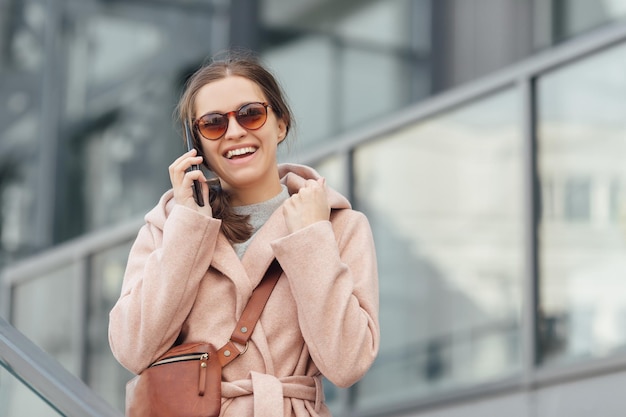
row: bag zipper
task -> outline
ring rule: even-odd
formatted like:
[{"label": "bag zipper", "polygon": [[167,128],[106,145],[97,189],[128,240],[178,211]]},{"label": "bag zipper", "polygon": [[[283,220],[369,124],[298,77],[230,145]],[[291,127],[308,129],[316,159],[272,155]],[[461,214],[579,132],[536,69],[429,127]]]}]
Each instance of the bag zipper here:
[{"label": "bag zipper", "polygon": [[204,361],[208,360],[208,353],[198,353],[194,354],[181,355],[167,358],[157,361],[149,366],[152,367],[166,364],[175,362],[188,361],[197,360]]}]

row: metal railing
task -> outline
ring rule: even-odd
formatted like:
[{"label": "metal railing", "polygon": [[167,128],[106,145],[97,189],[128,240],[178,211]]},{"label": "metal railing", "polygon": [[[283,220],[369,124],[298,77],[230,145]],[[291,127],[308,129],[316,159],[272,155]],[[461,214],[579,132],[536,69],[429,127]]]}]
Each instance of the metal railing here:
[{"label": "metal railing", "polygon": [[19,380],[61,415],[69,417],[119,417],[123,415],[98,396],[86,385],[79,379],[66,370],[62,365],[37,346],[5,320],[0,317],[0,365]]},{"label": "metal railing", "polygon": [[[141,217],[108,229],[83,236],[67,242],[34,256],[18,262],[0,271],[0,317],[0,348],[0,365],[62,415],[70,417],[99,416],[121,416],[120,412],[102,398],[79,378],[70,373],[65,367],[26,336],[11,325],[16,307],[15,295],[21,286],[26,286],[31,282],[46,276],[49,272],[69,267],[77,277],[76,282],[81,290],[76,293],[85,294],[84,290],[92,279],[89,267],[93,258],[98,254],[132,240],[143,222]],[[85,376],[87,363],[87,323],[88,299],[80,299],[74,314],[79,323],[77,330],[83,334],[78,335],[79,348],[71,354],[79,356],[78,362],[82,368],[77,370],[76,375]]]},{"label": "metal railing", "polygon": [[88,234],[59,245],[41,253],[10,265],[0,272],[0,315],[11,321],[13,299],[11,295],[17,286],[33,280],[50,271],[75,264],[84,262],[93,255],[133,239],[143,222],[143,218],[137,218],[110,228]]}]

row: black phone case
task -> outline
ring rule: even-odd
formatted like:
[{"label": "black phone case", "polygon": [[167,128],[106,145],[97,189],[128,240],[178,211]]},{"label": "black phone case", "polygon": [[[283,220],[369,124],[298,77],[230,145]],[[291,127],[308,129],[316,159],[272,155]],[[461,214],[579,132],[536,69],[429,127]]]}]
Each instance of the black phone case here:
[{"label": "black phone case", "polygon": [[[196,202],[199,206],[204,206],[204,200],[200,183],[196,179],[193,182],[193,190],[194,198]],[[189,151],[194,148],[193,139],[192,133],[188,122],[185,121],[184,126],[186,140],[188,152]],[[190,170],[200,170],[199,166],[195,164],[191,166]]]}]

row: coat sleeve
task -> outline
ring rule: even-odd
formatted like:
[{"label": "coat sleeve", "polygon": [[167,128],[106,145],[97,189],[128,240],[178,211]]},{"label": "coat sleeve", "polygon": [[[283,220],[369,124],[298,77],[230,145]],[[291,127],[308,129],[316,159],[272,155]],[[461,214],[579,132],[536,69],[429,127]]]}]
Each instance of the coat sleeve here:
[{"label": "coat sleeve", "polygon": [[[129,254],[120,296],[109,315],[109,342],[113,354],[120,363],[132,372],[139,373],[175,343],[186,317],[193,306],[200,281],[208,269],[219,231],[221,222],[208,217],[182,206],[174,206],[166,220],[150,221],[150,213],[146,218],[146,224],[141,228]],[[163,224],[161,229],[157,223]]]},{"label": "coat sleeve", "polygon": [[363,214],[352,210],[338,210],[333,221],[342,226],[334,228],[330,221],[316,223],[272,243],[274,252],[288,279],[297,307],[299,324],[313,360],[324,376],[339,387],[348,387],[360,379],[370,367],[378,353],[380,336],[378,315],[379,301],[378,275],[375,248],[369,223]]}]

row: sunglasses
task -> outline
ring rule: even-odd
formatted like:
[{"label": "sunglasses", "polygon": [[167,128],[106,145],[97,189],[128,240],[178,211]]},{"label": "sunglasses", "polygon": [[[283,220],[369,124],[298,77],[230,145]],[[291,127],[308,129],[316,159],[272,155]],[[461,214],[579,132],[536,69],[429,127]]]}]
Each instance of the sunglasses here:
[{"label": "sunglasses", "polygon": [[254,102],[242,105],[239,109],[226,113],[217,113],[219,112],[208,113],[200,117],[193,123],[196,130],[205,138],[209,140],[216,140],[222,137],[226,132],[228,128],[230,117],[234,116],[239,125],[248,130],[256,130],[262,127],[265,123],[267,119],[267,108],[271,107],[268,103]]}]

